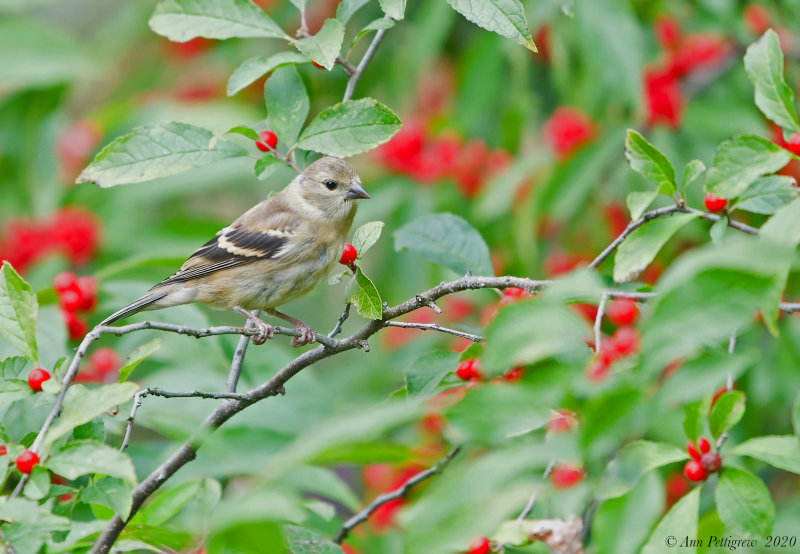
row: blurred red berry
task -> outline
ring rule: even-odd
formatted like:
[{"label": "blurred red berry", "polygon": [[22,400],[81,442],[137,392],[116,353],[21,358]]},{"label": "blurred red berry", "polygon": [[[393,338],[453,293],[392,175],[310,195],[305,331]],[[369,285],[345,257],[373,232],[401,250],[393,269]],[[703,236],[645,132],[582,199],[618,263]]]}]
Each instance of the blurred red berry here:
[{"label": "blurred red berry", "polygon": [[67,290],[59,295],[59,304],[62,308],[64,310],[68,312],[76,312],[82,307],[82,299],[80,293],[73,290]]},{"label": "blurred red berry", "polygon": [[785,148],[786,148],[796,155],[800,155],[800,132],[795,132],[790,136],[788,140],[785,144]]},{"label": "blurred red berry", "polygon": [[196,38],[183,42],[164,41],[165,48],[170,58],[177,61],[184,61],[196,57],[210,49],[213,44],[212,40],[201,37]]},{"label": "blurred red berry", "polygon": [[558,107],[545,123],[543,129],[545,138],[555,152],[558,159],[563,160],[570,156],[576,149],[590,141],[594,135],[594,124],[587,114],[577,108],[567,107]]},{"label": "blurred red berry", "polygon": [[585,475],[585,471],[582,467],[571,464],[557,464],[552,469],[549,476],[549,480],[554,487],[563,489],[572,487],[582,480]]},{"label": "blurred red berry", "polygon": [[51,374],[42,368],[38,367],[31,370],[28,375],[27,380],[29,385],[32,390],[37,392],[42,390],[42,384],[51,378]]},{"label": "blurred red berry", "polygon": [[719,197],[711,193],[707,193],[704,198],[704,203],[706,208],[711,212],[717,212],[721,211],[725,208],[727,204],[727,200]]},{"label": "blurred red berry", "polygon": [[665,484],[666,500],[668,506],[672,506],[675,502],[684,496],[691,488],[684,475],[677,471],[668,477]]},{"label": "blurred red berry", "polygon": [[601,355],[591,360],[586,369],[586,376],[591,381],[598,382],[603,380],[607,377],[611,361],[606,357],[601,354]]},{"label": "blurred red berry", "polygon": [[476,537],[470,542],[467,554],[490,554],[491,548],[490,541],[485,537]]},{"label": "blurred red berry", "polygon": [[56,292],[60,294],[68,290],[75,290],[77,287],[77,278],[75,274],[68,271],[57,274],[53,281],[53,287]]},{"label": "blurred red berry", "polygon": [[629,326],[619,327],[609,340],[613,349],[619,356],[623,357],[632,354],[638,349],[639,341],[639,335],[635,328]]},{"label": "blurred red berry", "polygon": [[700,452],[700,453],[704,454],[709,452],[710,450],[710,444],[708,440],[704,437],[700,437],[697,442],[697,446]]},{"label": "blurred red berry", "polygon": [[700,460],[701,455],[700,454],[695,447],[691,440],[688,440],[686,446],[686,450],[689,455],[694,459],[696,460]]},{"label": "blurred red berry", "polygon": [[547,431],[554,433],[563,433],[571,431],[577,424],[577,419],[574,413],[568,410],[560,409],[551,413],[547,426]]},{"label": "blurred red berry", "polygon": [[518,287],[506,287],[503,291],[504,296],[519,298],[532,296],[530,292],[525,289]]},{"label": "blurred red berry", "polygon": [[654,29],[657,41],[662,48],[666,50],[674,50],[679,46],[681,39],[681,30],[680,25],[676,19],[670,15],[664,14],[657,16],[654,22]]},{"label": "blurred red berry", "polygon": [[582,256],[569,254],[557,251],[553,251],[544,259],[544,270],[547,275],[552,277],[570,272],[578,266],[587,260]]},{"label": "blurred red berry", "polygon": [[575,312],[589,322],[594,322],[597,315],[598,309],[596,305],[584,303],[576,303],[568,306]]},{"label": "blurred red berry", "polygon": [[627,227],[628,223],[628,214],[623,205],[618,202],[608,202],[603,206],[603,210],[605,218],[613,235],[616,236],[620,235]]},{"label": "blurred red berry", "polygon": [[688,461],[685,465],[683,470],[684,474],[690,481],[697,482],[703,481],[706,477],[706,473],[702,466],[700,461],[693,459]]},{"label": "blurred red berry", "polygon": [[353,263],[357,258],[357,251],[353,245],[349,243],[345,243],[343,248],[343,252],[340,258],[339,263],[343,265],[348,265]]},{"label": "blurred red berry", "polygon": [[547,25],[542,25],[533,36],[534,41],[537,46],[539,51],[538,54],[533,54],[534,59],[542,63],[547,64],[550,60],[550,27]]},{"label": "blurred red berry", "polygon": [[610,322],[616,326],[630,325],[635,321],[638,315],[638,308],[635,301],[627,298],[620,298],[610,302],[606,311],[606,314]]},{"label": "blurred red berry", "polygon": [[101,379],[108,373],[117,370],[121,365],[120,359],[115,351],[109,347],[98,348],[90,357],[89,361],[95,374]]},{"label": "blurred red berry", "polygon": [[70,311],[61,310],[62,317],[66,324],[68,333],[69,339],[74,341],[82,339],[88,331],[88,327],[87,323]]},{"label": "blurred red berry", "polygon": [[0,445],[0,456],[3,456],[7,454],[7,447],[4,445]]},{"label": "blurred red berry", "polygon": [[456,376],[464,381],[475,380],[479,380],[483,377],[480,372],[480,364],[477,358],[461,361],[455,371]]},{"label": "blurred red berry", "polygon": [[460,322],[476,312],[476,308],[474,304],[468,300],[455,295],[450,295],[444,300],[443,312],[449,321]]},{"label": "blurred red berry", "polygon": [[264,152],[268,152],[276,147],[278,140],[277,135],[273,132],[269,130],[263,130],[258,133],[261,140],[255,142],[258,149]]},{"label": "blurred red berry", "polygon": [[718,472],[721,468],[722,461],[720,456],[715,452],[707,452],[702,455],[700,459],[700,463],[703,470],[708,474],[714,473]]},{"label": "blurred red berry", "polygon": [[505,373],[504,378],[509,381],[518,381],[522,379],[524,372],[524,367],[519,366],[511,369]]},{"label": "blurred red berry", "polygon": [[97,220],[93,214],[84,209],[75,207],[69,207],[58,210],[50,224],[52,240],[55,246],[65,252],[69,257],[72,263],[78,265],[88,262],[94,254],[98,245],[99,235]]},{"label": "blurred red berry", "polygon": [[751,3],[744,9],[743,16],[744,23],[747,28],[753,35],[758,36],[762,35],[770,26],[770,14],[766,7],[760,4],[755,3]]},{"label": "blurred red berry", "polygon": [[15,462],[17,469],[24,474],[30,474],[34,466],[39,463],[39,456],[34,452],[30,450],[26,450],[18,455]]},{"label": "blurred red berry", "polygon": [[340,545],[342,550],[343,554],[359,554],[359,552],[354,548],[348,545]]},{"label": "blurred red berry", "polygon": [[84,311],[89,311],[93,310],[96,304],[97,285],[95,279],[90,276],[82,276],[77,279],[76,285],[80,292],[81,300],[81,304],[80,309]]},{"label": "blurred red berry", "polygon": [[311,62],[313,66],[319,69],[324,69],[326,68],[322,65],[314,61]]},{"label": "blurred red berry", "polygon": [[681,120],[683,109],[683,97],[677,77],[671,70],[654,67],[644,69],[644,91],[645,99],[644,103],[648,126],[663,123],[672,128],[677,128]]},{"label": "blurred red berry", "polygon": [[55,150],[63,169],[62,179],[66,182],[72,182],[86,162],[90,155],[103,137],[103,129],[98,121],[91,119],[84,119],[76,122],[65,129],[56,139]]}]

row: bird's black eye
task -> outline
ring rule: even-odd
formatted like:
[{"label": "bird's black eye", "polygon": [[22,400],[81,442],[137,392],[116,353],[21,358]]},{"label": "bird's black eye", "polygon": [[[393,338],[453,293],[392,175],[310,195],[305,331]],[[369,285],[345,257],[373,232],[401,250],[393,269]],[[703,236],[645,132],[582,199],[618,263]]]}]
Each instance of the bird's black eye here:
[{"label": "bird's black eye", "polygon": [[324,185],[330,190],[334,190],[337,186],[337,185],[336,181],[330,179],[323,182]]}]

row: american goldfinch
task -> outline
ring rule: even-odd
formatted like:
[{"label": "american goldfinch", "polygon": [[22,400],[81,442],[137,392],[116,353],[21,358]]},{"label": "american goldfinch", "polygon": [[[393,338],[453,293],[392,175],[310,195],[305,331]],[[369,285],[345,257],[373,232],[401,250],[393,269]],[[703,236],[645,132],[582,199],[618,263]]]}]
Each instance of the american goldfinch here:
[{"label": "american goldfinch", "polygon": [[301,334],[291,341],[296,348],[314,341],[314,330],[302,322],[274,309],[309,292],[339,259],[356,211],[355,200],[371,198],[362,185],[357,171],[347,161],[332,157],[324,157],[311,164],[281,191],[250,209],[197,250],[181,267],[179,271],[155,286],[142,297],[105,319],[100,325],[107,325],[140,311],[157,309],[194,302],[205,303],[216,309],[232,309],[254,322],[258,331],[253,337],[253,343],[260,344],[273,336],[273,327],[252,314],[248,310],[261,310],[292,323]]}]

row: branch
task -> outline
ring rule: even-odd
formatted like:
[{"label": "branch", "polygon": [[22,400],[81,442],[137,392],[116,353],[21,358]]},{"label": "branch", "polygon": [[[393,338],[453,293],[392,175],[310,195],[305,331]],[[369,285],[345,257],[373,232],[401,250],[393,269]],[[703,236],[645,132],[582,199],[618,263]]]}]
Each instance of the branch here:
[{"label": "branch", "polygon": [[334,327],[328,335],[329,338],[333,338],[341,332],[344,323],[348,318],[350,313],[351,305],[348,301],[345,305],[344,310],[342,314],[338,319]]},{"label": "branch", "polygon": [[[376,33],[360,62],[355,68],[350,75],[347,83],[342,102],[349,100],[353,97],[356,87],[370,61],[374,56],[377,49],[383,39],[387,29],[379,29]],[[388,15],[384,15],[384,19],[389,19]]]},{"label": "branch", "polygon": [[461,446],[459,445],[450,450],[444,457],[430,468],[415,475],[408,480],[395,490],[388,493],[381,494],[362,510],[354,515],[344,523],[339,531],[332,540],[340,544],[354,527],[367,520],[370,515],[382,505],[393,500],[405,497],[415,485],[442,471],[449,462],[460,450]]},{"label": "branch", "polygon": [[605,309],[609,296],[607,292],[604,292],[598,305],[598,310],[595,319],[593,329],[594,330],[595,346],[594,350],[596,354],[599,354],[601,350],[601,335],[602,337],[601,328],[602,320],[604,315]]},{"label": "branch", "polygon": [[424,330],[433,330],[454,335],[460,337],[465,338],[477,343],[485,341],[483,337],[473,334],[444,327],[434,323],[419,323],[407,322],[387,321],[383,326],[388,326],[406,328],[412,328]]}]

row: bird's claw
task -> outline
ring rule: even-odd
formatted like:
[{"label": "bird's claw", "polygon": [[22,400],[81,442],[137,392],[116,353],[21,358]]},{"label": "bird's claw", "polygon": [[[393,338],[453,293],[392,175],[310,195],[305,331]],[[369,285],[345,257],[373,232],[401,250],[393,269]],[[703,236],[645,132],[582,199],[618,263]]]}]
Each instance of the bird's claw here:
[{"label": "bird's claw", "polygon": [[313,330],[308,325],[303,324],[301,325],[296,325],[296,330],[300,332],[300,335],[292,338],[291,345],[296,348],[315,342],[315,334]]},{"label": "bird's claw", "polygon": [[267,339],[272,339],[274,336],[274,328],[270,325],[263,321],[259,320],[256,322],[254,321],[257,331],[258,332],[251,337],[253,344],[258,345],[264,344]]}]

